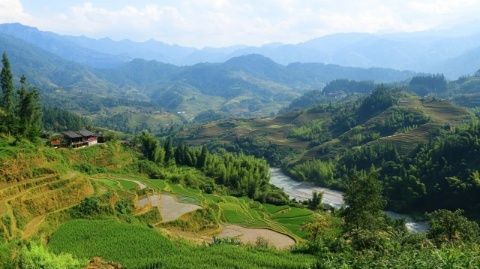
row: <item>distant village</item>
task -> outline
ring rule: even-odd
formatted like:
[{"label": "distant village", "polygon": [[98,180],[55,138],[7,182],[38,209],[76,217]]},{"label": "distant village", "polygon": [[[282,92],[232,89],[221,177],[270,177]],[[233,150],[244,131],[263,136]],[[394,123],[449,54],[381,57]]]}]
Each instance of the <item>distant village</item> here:
[{"label": "distant village", "polygon": [[50,145],[57,148],[61,147],[78,148],[87,147],[95,145],[99,143],[104,143],[104,138],[102,134],[96,134],[90,131],[86,130],[80,130],[78,131],[66,131],[53,135],[50,140]]}]

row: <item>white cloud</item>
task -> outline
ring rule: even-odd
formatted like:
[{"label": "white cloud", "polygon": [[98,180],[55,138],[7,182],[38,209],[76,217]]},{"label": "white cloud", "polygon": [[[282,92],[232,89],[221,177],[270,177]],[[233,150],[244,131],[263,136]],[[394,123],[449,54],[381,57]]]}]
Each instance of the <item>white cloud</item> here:
[{"label": "white cloud", "polygon": [[22,4],[19,0],[0,0],[0,23],[21,22],[28,22],[32,19],[31,18],[24,10]]},{"label": "white cloud", "polygon": [[467,17],[475,18],[480,10],[480,1],[476,0],[364,0],[360,1],[338,0],[200,0],[166,1],[162,4],[157,1],[140,4],[135,0],[126,5],[114,8],[91,1],[73,5],[59,13],[39,15],[32,17],[25,13],[19,0],[0,0],[0,7],[10,7],[15,12],[0,11],[0,21],[11,20],[27,21],[43,29],[72,34],[84,34],[96,37],[108,36],[117,39],[127,38],[137,40],[153,38],[171,43],[198,46],[220,46],[236,44],[261,44],[271,42],[299,42],[327,34],[341,32],[387,32],[424,30]]}]

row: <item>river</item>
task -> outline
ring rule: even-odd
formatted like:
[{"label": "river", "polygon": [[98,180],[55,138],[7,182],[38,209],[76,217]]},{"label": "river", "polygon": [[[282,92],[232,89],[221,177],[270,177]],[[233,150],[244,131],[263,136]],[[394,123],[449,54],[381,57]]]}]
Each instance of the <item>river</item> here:
[{"label": "river", "polygon": [[[314,191],[323,193],[323,203],[327,204],[335,208],[341,208],[344,204],[343,194],[342,192],[326,188],[319,187],[309,182],[302,182],[296,181],[286,175],[278,168],[271,168],[271,178],[270,183],[284,190],[284,191],[291,199],[295,199],[298,201],[304,201],[310,199]],[[407,215],[387,211],[386,214],[393,219],[405,219],[407,230],[414,232],[425,232],[428,228],[427,222],[417,222]]]}]

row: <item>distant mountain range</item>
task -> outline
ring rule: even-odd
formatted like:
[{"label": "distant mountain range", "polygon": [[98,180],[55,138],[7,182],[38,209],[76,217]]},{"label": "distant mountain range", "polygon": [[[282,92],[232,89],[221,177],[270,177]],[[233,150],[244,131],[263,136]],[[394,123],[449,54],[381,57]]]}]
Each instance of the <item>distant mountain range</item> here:
[{"label": "distant mountain range", "polygon": [[119,105],[132,106],[143,109],[147,106],[157,107],[173,113],[181,113],[192,118],[200,112],[213,109],[237,116],[268,115],[289,104],[292,100],[308,91],[321,89],[325,84],[334,79],[369,80],[380,82],[404,81],[414,76],[412,72],[381,68],[359,68],[317,63],[281,65],[262,55],[254,54],[235,57],[221,63],[201,63],[189,66],[178,66],[153,60],[137,59],[129,60],[128,56],[114,56],[79,45],[69,37],[64,37],[15,24],[0,26],[0,51],[8,52],[16,77],[25,74],[32,83],[42,89],[47,101],[56,106],[63,106],[76,111],[87,113],[99,113],[106,110],[108,114]]},{"label": "distant mountain range", "polygon": [[142,42],[135,42],[127,40],[115,41],[107,38],[95,39],[84,37],[59,35],[54,33],[40,31],[35,28],[18,24],[1,24],[0,33],[9,35],[30,43],[65,59],[97,68],[109,68],[114,67],[137,58],[148,60],[153,60],[176,65],[192,65],[205,62],[214,63],[221,63],[235,57],[253,54],[259,54],[269,58],[278,63],[286,65],[297,62],[304,63],[319,63],[366,68],[374,67],[404,70],[411,70],[416,72],[443,73],[451,79],[474,72],[480,68],[480,58],[475,56],[480,55],[480,33],[467,32],[461,35],[454,35],[450,32],[427,32],[388,34],[339,34],[331,35],[296,44],[269,44],[261,47],[237,46],[222,48],[208,48],[200,49],[171,45],[153,40]]}]

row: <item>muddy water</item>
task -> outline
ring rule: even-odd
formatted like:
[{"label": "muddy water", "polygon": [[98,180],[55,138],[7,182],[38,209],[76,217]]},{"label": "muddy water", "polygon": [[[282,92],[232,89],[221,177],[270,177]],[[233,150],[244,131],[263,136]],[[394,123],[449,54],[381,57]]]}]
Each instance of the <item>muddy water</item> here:
[{"label": "muddy water", "polygon": [[141,199],[137,202],[136,208],[143,208],[149,205],[159,208],[160,213],[162,217],[162,222],[168,222],[173,221],[179,218],[185,214],[189,213],[201,208],[200,206],[193,204],[179,202],[176,197],[171,195],[165,194],[157,195],[159,194],[155,194]]},{"label": "muddy water", "polygon": [[251,244],[253,245],[257,242],[258,238],[262,238],[268,241],[270,245],[271,245],[279,249],[287,249],[295,244],[295,240],[288,236],[268,229],[254,228],[247,228],[236,225],[229,224],[224,226],[222,232],[217,236],[220,238],[238,238],[242,243],[247,244]]},{"label": "muddy water", "polygon": [[[335,208],[341,208],[344,204],[343,194],[342,192],[326,188],[319,187],[309,182],[298,182],[286,175],[278,168],[270,168],[271,176],[270,183],[284,190],[284,191],[291,199],[295,199],[298,201],[304,201],[310,199],[314,191],[323,193],[323,203],[327,204]],[[414,221],[410,216],[387,211],[386,214],[393,219],[405,219],[407,230],[414,232],[425,232],[428,228],[427,223]]]}]

